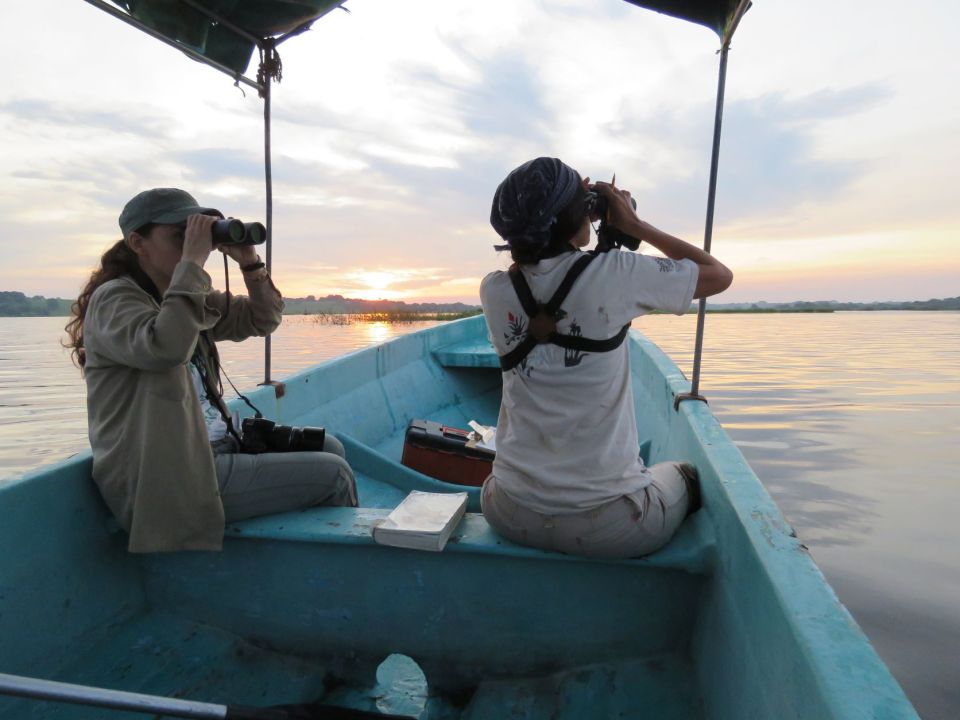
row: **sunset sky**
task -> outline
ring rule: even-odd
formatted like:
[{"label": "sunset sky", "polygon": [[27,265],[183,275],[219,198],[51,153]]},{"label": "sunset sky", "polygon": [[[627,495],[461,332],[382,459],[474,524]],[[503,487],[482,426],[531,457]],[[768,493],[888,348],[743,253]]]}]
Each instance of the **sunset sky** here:
[{"label": "sunset sky", "polygon": [[[536,155],[558,156],[595,180],[612,176],[635,193],[641,218],[702,245],[719,42],[713,32],[614,0],[353,0],[280,48],[284,78],[274,93],[275,277],[284,294],[477,302],[480,278],[510,261],[491,250],[498,240],[487,222],[493,190],[510,169]],[[960,5],[952,0],[755,0],[734,41],[730,59],[713,252],[736,272],[735,284],[717,301],[903,300],[960,295],[960,94],[957,89],[955,35]],[[230,79],[121,23],[81,0],[0,3],[0,24],[7,30],[0,54],[7,75],[0,87],[0,207],[7,255],[0,269],[0,290],[74,297],[103,250],[119,237],[116,219],[125,201],[143,188],[179,185],[206,204],[243,219],[263,219],[262,106],[254,91],[235,88]],[[207,269],[222,284],[219,257]]]}]

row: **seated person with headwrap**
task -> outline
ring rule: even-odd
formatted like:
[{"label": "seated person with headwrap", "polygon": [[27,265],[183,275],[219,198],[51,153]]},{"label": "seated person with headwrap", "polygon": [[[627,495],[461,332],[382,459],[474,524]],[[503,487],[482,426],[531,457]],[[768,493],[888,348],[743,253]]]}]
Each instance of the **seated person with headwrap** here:
[{"label": "seated person with headwrap", "polygon": [[[721,293],[732,282],[731,271],[705,251],[657,229],[636,216],[629,193],[605,182],[591,185],[558,159],[541,157],[513,170],[495,191],[490,224],[507,243],[496,248],[509,251],[514,262],[509,271],[490,272],[481,283],[480,296],[490,336],[501,360],[503,388],[497,431],[497,453],[492,472],[482,488],[482,511],[496,533],[523,545],[594,557],[633,557],[651,553],[666,544],[687,515],[699,508],[699,481],[696,469],[688,463],[666,462],[647,467],[640,458],[626,335],[631,320],[655,309],[684,314],[694,299]],[[605,204],[606,226],[648,243],[667,257],[653,257],[616,249],[583,253],[590,239],[590,221]]]}]

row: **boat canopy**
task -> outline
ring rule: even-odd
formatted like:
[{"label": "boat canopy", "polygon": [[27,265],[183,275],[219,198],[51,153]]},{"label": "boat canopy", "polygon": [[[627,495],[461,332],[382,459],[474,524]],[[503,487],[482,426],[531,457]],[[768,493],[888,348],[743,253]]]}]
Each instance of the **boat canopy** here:
[{"label": "boat canopy", "polygon": [[[281,80],[282,67],[276,47],[282,42],[309,29],[315,21],[345,4],[346,0],[85,0],[90,4],[180,50],[192,58],[232,76],[237,84],[243,83],[257,89],[264,102],[264,145],[266,200],[266,268],[272,270],[272,223],[273,207],[270,130],[271,84]],[[727,58],[731,40],[740,20],[751,5],[751,0],[624,0],[631,4],[710,28],[721,40],[719,73],[704,241],[704,251],[710,252],[712,235]],[[698,393],[706,301],[703,297],[699,303],[691,393],[677,395],[675,406],[683,400],[706,400]],[[271,337],[265,339],[264,384],[280,385],[270,380],[271,358]],[[255,81],[243,76],[255,49],[259,51],[259,67]]]},{"label": "boat canopy", "polygon": [[[319,18],[344,4],[344,0],[110,0],[113,4],[141,23],[179,46],[239,75],[248,67],[255,48],[263,46],[265,40],[273,38],[275,44],[307,29]],[[728,41],[742,12],[743,0],[626,0],[632,4],[705,26],[715,31],[724,42]]]}]

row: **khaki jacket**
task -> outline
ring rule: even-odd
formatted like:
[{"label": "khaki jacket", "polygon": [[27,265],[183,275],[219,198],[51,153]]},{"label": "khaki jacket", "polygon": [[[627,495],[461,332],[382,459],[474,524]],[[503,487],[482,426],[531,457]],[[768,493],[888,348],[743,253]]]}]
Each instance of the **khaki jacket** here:
[{"label": "khaki jacket", "polygon": [[89,435],[93,456],[93,477],[111,511],[129,534],[129,551],[219,550],[222,546],[224,517],[208,434],[188,367],[201,331],[208,329],[213,340],[238,340],[270,334],[281,322],[283,300],[270,280],[245,277],[249,297],[236,297],[212,290],[210,276],[196,263],[182,261],[177,265],[169,288],[160,305],[128,276],[106,282],[93,293],[84,322],[84,337]]}]

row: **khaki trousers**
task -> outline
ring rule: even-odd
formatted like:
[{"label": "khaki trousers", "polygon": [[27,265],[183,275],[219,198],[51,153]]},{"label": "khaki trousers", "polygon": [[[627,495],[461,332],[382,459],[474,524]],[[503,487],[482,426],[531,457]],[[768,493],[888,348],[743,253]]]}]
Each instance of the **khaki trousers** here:
[{"label": "khaki trousers", "polygon": [[225,518],[228,523],[254,517],[323,505],[356,507],[358,503],[354,474],[346,460],[343,445],[327,432],[323,452],[262,453],[254,455],[235,452],[236,444],[230,439],[214,444],[215,464]]},{"label": "khaki trousers", "polygon": [[517,503],[499,487],[495,476],[489,476],[482,487],[481,502],[484,516],[497,533],[518,544],[589,557],[620,558],[636,557],[654,552],[669,541],[687,514],[689,503],[687,484],[676,463],[669,462],[655,465],[647,469],[653,477],[652,483],[640,491],[616,498],[594,509],[566,514],[547,515],[536,512]]}]

